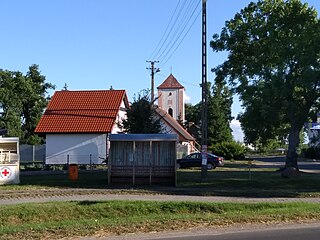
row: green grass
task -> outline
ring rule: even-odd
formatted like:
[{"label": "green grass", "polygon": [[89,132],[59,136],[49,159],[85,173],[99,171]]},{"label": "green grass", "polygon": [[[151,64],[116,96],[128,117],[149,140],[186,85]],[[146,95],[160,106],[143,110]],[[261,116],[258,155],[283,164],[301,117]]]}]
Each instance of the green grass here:
[{"label": "green grass", "polygon": [[[208,171],[208,177],[206,181],[201,180],[201,169],[185,169],[177,171],[178,187],[145,186],[133,187],[130,185],[119,187],[129,193],[140,191],[144,193],[184,194],[195,195],[218,196],[266,197],[320,197],[320,174],[315,174],[301,173],[299,178],[293,179],[282,178],[277,168],[254,168],[256,161],[253,162],[253,167],[249,169],[248,161],[225,161],[225,166]],[[33,175],[24,175],[20,176],[21,184],[17,185],[0,186],[0,192],[13,191],[12,195],[14,196],[15,192],[24,191],[24,193],[30,190],[37,190],[37,191],[63,188],[74,189],[84,188],[89,189],[108,189],[111,191],[117,191],[118,186],[108,186],[107,181],[107,171],[95,170],[97,171],[79,171],[79,177],[77,181],[69,181],[67,171],[55,174]]]},{"label": "green grass", "polygon": [[68,177],[68,171],[57,171],[55,175],[51,172],[42,171],[44,173],[37,175],[38,174],[26,175],[20,174],[20,185],[12,185],[0,186],[0,190],[4,189],[13,190],[20,190],[39,189],[62,188],[105,188],[107,185],[107,171],[102,171],[98,170],[96,171],[79,171],[79,176],[77,181],[70,181]]},{"label": "green grass", "polygon": [[[34,204],[3,205],[0,209],[0,239],[53,239],[80,236],[104,236],[136,232],[144,232],[170,230],[178,230],[200,226],[214,227],[242,223],[259,223],[320,220],[320,203],[258,203],[254,204],[236,203],[214,203],[127,201],[85,202],[59,202]],[[148,194],[181,194],[219,196],[266,197],[320,197],[320,174],[302,174],[296,179],[286,179],[281,177],[276,168],[253,168],[249,170],[247,161],[226,161],[225,166],[208,172],[207,181],[201,181],[201,169],[179,170],[177,174],[178,178],[178,187],[148,186],[135,187],[122,185],[120,190],[116,186],[108,187],[107,182],[107,171],[80,171],[78,181],[70,181],[66,172],[57,172],[57,174],[31,175],[20,175],[21,185],[0,186],[0,197],[14,197],[39,195],[44,196],[48,194],[59,194],[60,189],[72,190],[80,193],[81,188],[102,191],[106,190],[117,193],[121,191]]]},{"label": "green grass", "polygon": [[304,203],[259,203],[255,204],[235,203],[207,203],[185,202],[166,202],[130,201],[85,202],[63,202],[32,204],[9,205],[0,207],[0,239],[41,239],[45,237],[48,239],[54,239],[71,236],[91,236],[95,235],[106,236],[112,234],[120,234],[132,232],[142,232],[172,230],[179,230],[199,226],[220,226],[239,223],[263,223],[283,221],[291,221],[320,220],[320,204]]},{"label": "green grass", "polygon": [[282,178],[279,172],[267,170],[265,171],[251,171],[251,175],[248,170],[246,171],[233,171],[227,170],[209,171],[207,181],[203,182],[201,180],[201,171],[182,171],[178,173],[179,186],[190,190],[193,189],[202,195],[236,196],[253,197],[320,197],[320,174],[307,174],[301,173],[300,177],[296,179],[290,179]]}]

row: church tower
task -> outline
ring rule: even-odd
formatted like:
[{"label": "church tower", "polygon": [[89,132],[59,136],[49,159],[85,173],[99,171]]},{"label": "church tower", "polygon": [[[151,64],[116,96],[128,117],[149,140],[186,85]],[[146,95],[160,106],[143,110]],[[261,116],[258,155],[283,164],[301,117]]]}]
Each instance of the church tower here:
[{"label": "church tower", "polygon": [[184,122],[185,120],[185,109],[184,100],[185,92],[184,94],[185,89],[184,88],[171,73],[167,78],[162,84],[157,87],[158,91],[158,106],[164,110],[169,114],[176,120]]}]

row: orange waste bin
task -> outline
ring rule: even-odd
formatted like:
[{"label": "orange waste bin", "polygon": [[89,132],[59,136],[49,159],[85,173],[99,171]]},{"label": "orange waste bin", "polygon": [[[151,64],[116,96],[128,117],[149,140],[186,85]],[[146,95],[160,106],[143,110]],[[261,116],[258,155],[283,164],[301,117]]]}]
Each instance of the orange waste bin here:
[{"label": "orange waste bin", "polygon": [[75,181],[78,179],[78,165],[76,164],[70,164],[68,168],[69,178],[70,180]]}]

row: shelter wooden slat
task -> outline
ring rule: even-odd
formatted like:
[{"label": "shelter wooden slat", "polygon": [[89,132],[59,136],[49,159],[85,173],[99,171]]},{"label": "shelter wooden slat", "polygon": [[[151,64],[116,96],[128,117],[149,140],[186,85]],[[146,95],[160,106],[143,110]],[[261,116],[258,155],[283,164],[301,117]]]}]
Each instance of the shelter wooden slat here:
[{"label": "shelter wooden slat", "polygon": [[123,183],[136,185],[137,184],[165,184],[176,185],[176,150],[177,136],[170,134],[125,134],[123,135],[110,135],[110,153],[108,165],[109,167],[109,178],[108,180],[109,184],[118,183]]}]

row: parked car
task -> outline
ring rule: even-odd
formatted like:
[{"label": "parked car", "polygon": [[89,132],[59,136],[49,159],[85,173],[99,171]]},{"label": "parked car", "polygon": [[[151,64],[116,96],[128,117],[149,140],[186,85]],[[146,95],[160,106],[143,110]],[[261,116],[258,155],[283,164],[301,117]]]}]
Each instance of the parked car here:
[{"label": "parked car", "polygon": [[[197,152],[198,153],[193,153],[183,158],[179,159],[177,159],[177,161],[176,165],[177,169],[182,168],[197,167],[201,167],[202,165],[202,158],[201,153]],[[207,158],[207,168],[208,170],[215,169],[217,166],[220,167],[224,165],[224,158],[219,156],[213,155],[215,154],[208,153]]]}]

